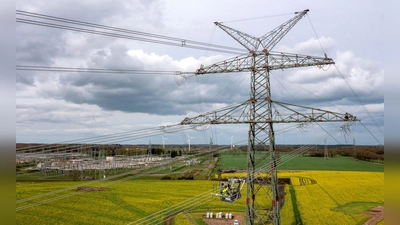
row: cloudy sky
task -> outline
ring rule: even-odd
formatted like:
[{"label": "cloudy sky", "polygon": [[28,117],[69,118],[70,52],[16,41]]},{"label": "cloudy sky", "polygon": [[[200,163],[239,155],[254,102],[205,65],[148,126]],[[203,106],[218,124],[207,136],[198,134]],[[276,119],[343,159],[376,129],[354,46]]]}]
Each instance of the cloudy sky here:
[{"label": "cloudy sky", "polygon": [[[299,130],[296,124],[276,125],[277,144],[323,144],[326,136],[328,144],[351,144],[354,138],[357,144],[383,144],[384,118],[383,8],[378,1],[289,1],[242,1],[236,0],[204,1],[165,0],[107,1],[29,1],[21,0],[16,3],[17,10],[152,34],[237,48],[243,48],[228,35],[215,25],[215,21],[257,37],[263,35],[294,16],[293,12],[309,9],[309,13],[277,44],[273,50],[315,56],[323,56],[324,52],[336,62],[335,66],[320,69],[312,67],[292,70],[272,71],[271,76],[272,97],[276,100],[335,111],[352,113],[362,120],[362,124],[354,124],[349,135],[344,136],[340,129],[340,123],[314,125]],[[52,143],[132,131],[178,123],[183,119],[236,103],[249,99],[249,73],[221,74],[211,74],[184,78],[174,74],[123,74],[47,72],[16,70],[16,142]],[[18,22],[16,26],[16,65],[26,66],[84,68],[159,71],[194,71],[202,65],[210,65],[236,56],[236,54],[183,47],[53,28]],[[236,144],[247,144],[247,125],[218,125],[203,131],[192,130],[164,134],[167,144],[186,144],[186,133],[193,137],[191,144],[207,144],[211,136],[216,144],[229,144],[231,136]],[[126,141],[122,143],[162,143],[161,135]],[[32,17],[17,15],[19,19],[45,21]]]}]

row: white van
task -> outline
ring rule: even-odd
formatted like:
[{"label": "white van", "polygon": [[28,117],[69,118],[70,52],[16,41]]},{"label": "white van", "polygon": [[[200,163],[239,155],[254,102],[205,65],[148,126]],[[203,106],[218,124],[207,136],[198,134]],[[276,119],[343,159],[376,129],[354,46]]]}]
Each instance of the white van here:
[{"label": "white van", "polygon": [[238,220],[234,220],[234,225],[239,225],[239,221]]}]

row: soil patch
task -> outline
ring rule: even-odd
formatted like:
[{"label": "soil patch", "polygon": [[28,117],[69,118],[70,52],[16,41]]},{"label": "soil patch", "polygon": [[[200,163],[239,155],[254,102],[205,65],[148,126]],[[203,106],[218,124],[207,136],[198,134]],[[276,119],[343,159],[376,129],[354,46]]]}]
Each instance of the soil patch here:
[{"label": "soil patch", "polygon": [[[245,224],[245,215],[242,213],[232,213],[232,219],[218,219],[212,218],[214,219],[207,218],[203,218],[203,219],[207,224],[208,225],[233,225],[235,219],[239,221],[239,224]],[[215,217],[215,212],[214,215]]]},{"label": "soil patch", "polygon": [[168,215],[164,220],[164,225],[172,225],[174,224],[174,220],[175,216],[179,213],[175,213]]},{"label": "soil patch", "polygon": [[362,215],[367,216],[372,218],[368,220],[368,221],[363,224],[366,225],[374,225],[376,224],[383,219],[384,219],[384,206],[379,206],[374,208],[373,208],[362,214]]}]

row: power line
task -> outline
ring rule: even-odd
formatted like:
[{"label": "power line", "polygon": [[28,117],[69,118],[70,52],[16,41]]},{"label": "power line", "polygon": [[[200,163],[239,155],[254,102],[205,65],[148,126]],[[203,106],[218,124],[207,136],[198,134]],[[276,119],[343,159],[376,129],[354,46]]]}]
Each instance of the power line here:
[{"label": "power line", "polygon": [[195,72],[168,71],[146,70],[133,70],[111,69],[107,69],[89,68],[85,68],[63,67],[58,67],[38,66],[16,65],[16,70],[25,71],[32,71],[55,72],[60,72],[79,73],[77,72],[86,73],[94,73],[117,74],[125,74],[140,75],[144,74],[149,75],[180,75],[185,77],[186,79],[186,75],[193,75],[194,77]]},{"label": "power line", "polygon": [[[179,161],[181,159],[175,159],[166,162],[162,164],[162,163],[149,168],[152,169],[156,168],[156,170],[152,170],[145,172],[140,173],[133,176],[129,176],[124,178],[115,180],[117,178],[123,177],[132,173],[132,170],[124,173],[108,177],[104,180],[100,180],[88,182],[84,184],[95,184],[105,180],[111,182],[103,183],[105,184],[100,184],[95,187],[90,188],[85,191],[89,191],[97,187],[102,187],[107,186],[121,182],[137,178],[138,177],[143,176],[150,173],[158,171],[163,169],[163,166]],[[57,196],[40,201],[21,206],[16,208],[17,212],[25,209],[55,201],[73,196],[82,193],[80,192],[74,192],[66,194],[59,196]],[[49,192],[34,196],[19,200],[15,203],[19,204],[37,199],[40,199],[44,197],[72,190],[77,187],[79,187],[75,185],[67,188],[61,189],[55,191]],[[189,158],[209,154],[209,152],[205,151],[201,151],[189,156]],[[228,146],[221,146],[211,151],[216,152],[224,149]],[[82,186],[83,184],[78,185]]]},{"label": "power line", "polygon": [[[172,37],[148,33],[125,29],[91,23],[52,16],[18,10],[16,10],[16,14],[20,16],[33,18],[36,19],[47,20],[55,22],[68,24],[76,26],[70,26],[54,23],[44,22],[30,19],[16,18],[16,22],[47,27],[93,34],[141,41],[160,44],[197,49],[218,52],[233,54],[241,54],[246,52],[244,49],[237,48],[213,44]],[[95,29],[86,29],[88,28],[97,28]]]},{"label": "power line", "polygon": [[360,104],[364,109],[365,111],[368,115],[374,124],[380,132],[382,135],[382,136],[384,135],[382,130],[381,130],[379,126],[374,119],[363,103],[354,90],[347,81],[343,75],[337,67],[338,66],[334,65],[336,69],[343,79],[349,88]]},{"label": "power line", "polygon": [[[48,203],[73,196],[79,194],[79,192],[74,192],[58,196],[57,196],[44,200],[37,202],[32,203],[16,208],[16,211],[19,211],[36,206]],[[15,203],[19,204],[36,199],[40,199],[46,196],[52,195],[63,192],[71,190],[78,186],[72,186],[70,187],[58,190],[27,198],[19,200]],[[309,149],[314,145],[308,146],[303,146],[295,150],[286,156],[282,158],[279,164],[282,164],[296,157],[303,152]],[[154,170],[148,172],[137,174],[131,177],[128,177],[112,181],[92,187],[92,188],[108,186],[117,183],[124,181],[130,180],[144,175],[155,171]],[[112,180],[132,173],[132,170],[124,173],[108,177],[106,180]],[[201,150],[196,153],[189,156],[194,157],[209,154],[209,152],[201,151]],[[160,165],[155,165],[157,166],[151,168],[158,168],[157,170],[162,169],[162,166],[167,165],[178,160],[172,160]],[[213,149],[212,152],[216,152],[221,150],[226,149],[226,146],[220,146],[220,147]],[[92,181],[84,184],[95,184],[101,181],[99,180],[97,181]],[[260,167],[260,169],[269,167],[269,164]],[[190,128],[188,125],[184,127]],[[82,184],[78,185],[81,186]]]},{"label": "power line", "polygon": [[[119,133],[107,135],[98,136],[86,138],[78,139],[50,145],[45,144],[36,146],[18,148],[16,153],[27,153],[39,150],[45,148],[50,149],[46,151],[34,152],[37,153],[42,153],[53,152],[56,148],[60,149],[72,151],[82,149],[82,145],[83,145],[83,149],[90,148],[97,144],[109,142],[110,143],[122,142],[132,140],[163,134],[165,133],[164,129],[168,129],[168,132],[177,132],[183,130],[191,129],[193,127],[187,126],[183,126],[179,124],[171,125],[165,127],[161,127],[142,129],[138,130]],[[82,142],[83,144],[78,144]]]},{"label": "power line", "polygon": [[[186,210],[190,207],[198,207],[203,204],[212,201],[211,194],[214,190],[210,190],[203,193],[181,202],[172,206],[146,216],[140,219],[130,223],[127,225],[134,224],[148,224],[154,222],[154,218],[158,216],[168,214],[166,215],[171,215]],[[280,161],[277,164],[278,167],[300,155],[315,146],[315,144],[307,144],[309,145],[299,147],[293,151],[286,155],[282,157]],[[270,166],[268,163],[263,166],[259,168],[262,173],[270,173]],[[205,198],[210,195],[210,199]],[[265,168],[267,170],[261,170]],[[258,175],[262,175],[259,172]]]},{"label": "power line", "polygon": [[233,20],[221,22],[219,23],[225,23],[240,22],[244,21],[255,20],[269,18],[282,16],[293,15],[293,13],[288,13],[284,14],[280,14],[267,16],[258,17],[248,18]]},{"label": "power line", "polygon": [[382,147],[382,144],[372,133],[360,120],[360,123],[371,135]]},{"label": "power line", "polygon": [[308,14],[306,15],[309,21],[312,28],[317,39],[321,48],[321,49],[326,56],[326,53],[321,43],[319,36],[318,36],[314,27],[308,15]]}]

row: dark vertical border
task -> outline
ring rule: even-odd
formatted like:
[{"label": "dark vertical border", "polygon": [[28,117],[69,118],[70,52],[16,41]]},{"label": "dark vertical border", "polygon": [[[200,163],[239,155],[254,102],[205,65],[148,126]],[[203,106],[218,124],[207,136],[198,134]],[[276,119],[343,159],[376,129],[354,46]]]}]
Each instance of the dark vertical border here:
[{"label": "dark vertical border", "polygon": [[2,5],[0,9],[0,22],[1,26],[0,45],[0,66],[1,70],[0,75],[0,96],[1,101],[0,116],[0,175],[1,179],[0,190],[0,217],[3,224],[15,224],[15,1],[9,1],[7,0],[2,2]]},{"label": "dark vertical border", "polygon": [[395,0],[387,0],[382,4],[385,4],[384,17],[384,33],[385,43],[382,43],[382,46],[385,50],[385,67],[385,120],[384,118],[385,126],[385,220],[385,224],[390,225],[399,224],[400,218],[400,194],[399,190],[400,186],[400,139],[399,124],[400,102],[399,93],[400,75],[398,54],[400,35],[398,28],[400,25],[398,10],[400,3]]}]

